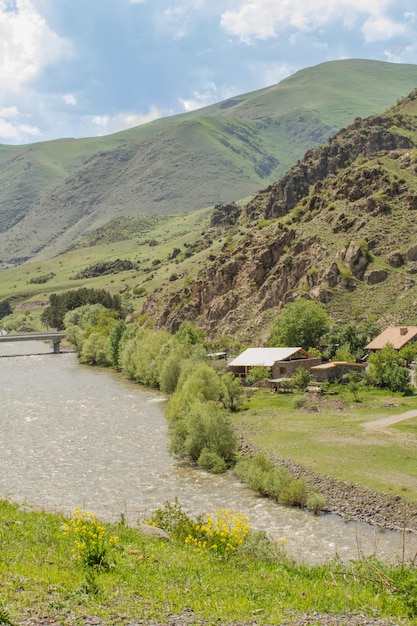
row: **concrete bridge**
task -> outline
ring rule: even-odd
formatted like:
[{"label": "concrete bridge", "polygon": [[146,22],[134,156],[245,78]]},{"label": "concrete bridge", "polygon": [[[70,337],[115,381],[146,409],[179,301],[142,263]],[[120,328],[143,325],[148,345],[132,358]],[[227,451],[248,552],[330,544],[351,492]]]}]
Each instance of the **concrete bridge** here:
[{"label": "concrete bridge", "polygon": [[61,352],[60,347],[61,341],[66,337],[64,332],[35,332],[31,333],[10,334],[0,335],[0,343],[22,341],[51,341],[53,348],[53,353],[58,354]]}]

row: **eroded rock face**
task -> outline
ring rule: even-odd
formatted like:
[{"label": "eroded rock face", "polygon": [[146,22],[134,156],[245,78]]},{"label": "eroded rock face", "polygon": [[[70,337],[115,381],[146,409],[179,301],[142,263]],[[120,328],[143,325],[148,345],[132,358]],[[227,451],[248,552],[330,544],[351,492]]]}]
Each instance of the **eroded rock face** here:
[{"label": "eroded rock face", "polygon": [[[386,258],[391,268],[403,268],[398,275],[417,273],[417,248],[412,237],[413,219],[408,210],[417,210],[417,196],[405,180],[386,167],[384,156],[391,156],[397,166],[417,175],[417,162],[415,147],[408,138],[392,131],[393,121],[391,117],[375,116],[366,120],[358,120],[350,127],[341,131],[325,145],[310,151],[279,181],[253,197],[243,210],[233,204],[219,205],[215,209],[205,237],[224,242],[222,251],[209,255],[197,278],[179,289],[147,298],[143,311],[171,331],[175,331],[185,319],[195,323],[213,338],[224,334],[250,340],[266,336],[271,322],[284,306],[302,296],[332,305],[334,297],[336,310],[344,290],[352,291],[382,283],[389,277],[389,269],[372,269],[371,262],[374,257]],[[391,232],[396,210],[401,210],[401,233]],[[400,128],[398,113],[395,121]],[[377,287],[371,293],[380,294]]]},{"label": "eroded rock face", "polygon": [[[400,149],[411,149],[415,146],[407,137],[388,130],[392,124],[392,119],[381,116],[374,116],[370,122],[360,120],[349,128],[341,131],[325,145],[317,149],[307,151],[303,160],[299,162],[279,181],[270,188],[270,197],[265,210],[265,215],[267,219],[280,217],[287,214],[303,198],[308,195],[310,187],[341,169],[350,165],[360,156],[367,158],[372,158],[382,151],[394,151]],[[351,180],[345,189],[341,189],[341,194],[351,200],[357,200],[368,194],[367,189],[381,174],[379,167],[375,167],[356,174],[357,179],[354,185]]]}]

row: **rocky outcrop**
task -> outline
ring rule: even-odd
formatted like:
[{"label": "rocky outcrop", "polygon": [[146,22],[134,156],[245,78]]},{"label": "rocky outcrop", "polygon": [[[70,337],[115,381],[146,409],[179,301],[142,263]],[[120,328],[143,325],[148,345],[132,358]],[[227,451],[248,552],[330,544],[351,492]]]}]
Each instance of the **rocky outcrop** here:
[{"label": "rocky outcrop", "polygon": [[344,260],[348,268],[356,278],[362,278],[366,269],[368,265],[369,260],[368,255],[361,247],[354,242],[351,242],[347,248],[344,254]]},{"label": "rocky outcrop", "polygon": [[[203,237],[205,241],[224,241],[221,250],[210,254],[194,280],[177,281],[178,288],[157,292],[147,299],[143,311],[160,325],[174,332],[185,319],[194,322],[214,339],[224,334],[238,336],[241,341],[267,339],[271,322],[284,306],[300,297],[314,299],[325,304],[334,319],[345,319],[347,310],[357,310],[362,315],[376,315],[374,297],[380,298],[379,311],[386,310],[387,298],[381,295],[385,288],[390,294],[388,300],[394,302],[392,292],[400,285],[404,285],[403,292],[412,292],[414,286],[405,275],[417,274],[417,247],[414,240],[415,222],[412,212],[417,204],[412,177],[417,174],[417,152],[411,139],[410,129],[415,128],[417,137],[417,119],[395,110],[394,114],[358,120],[350,127],[341,131],[324,146],[309,151],[280,181],[254,196],[242,211],[234,203],[216,207]],[[400,300],[403,318],[414,305],[410,293],[403,293]],[[386,317],[381,323],[398,323],[398,314],[395,319]],[[366,288],[372,288],[372,299],[365,295]],[[359,302],[354,302],[356,292]]]},{"label": "rocky outcrop", "polygon": [[[270,188],[270,198],[265,209],[265,215],[266,219],[281,217],[286,214],[297,205],[300,200],[309,194],[310,187],[351,164],[360,156],[370,159],[382,151],[389,151],[414,148],[414,144],[405,136],[390,130],[393,119],[380,116],[375,116],[367,120],[359,120],[348,129],[342,130],[324,146],[307,151],[303,160],[295,165],[283,178]],[[359,181],[357,185],[341,191],[346,193],[351,200],[363,197],[365,191]],[[367,176],[377,175],[371,171]]]},{"label": "rocky outcrop", "polygon": [[240,215],[241,211],[234,202],[230,204],[226,204],[216,205],[212,214],[210,222],[210,227],[213,228],[221,227],[227,229],[234,225],[238,219]]},{"label": "rocky outcrop", "polygon": [[396,268],[397,268],[401,267],[404,263],[404,258],[402,254],[398,251],[394,251],[388,254],[387,260],[390,266]]}]

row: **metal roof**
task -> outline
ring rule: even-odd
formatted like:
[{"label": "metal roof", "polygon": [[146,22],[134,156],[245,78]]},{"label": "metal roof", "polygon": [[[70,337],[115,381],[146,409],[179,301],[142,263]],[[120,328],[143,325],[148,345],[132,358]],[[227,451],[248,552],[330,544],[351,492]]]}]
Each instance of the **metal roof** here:
[{"label": "metal roof", "polygon": [[300,347],[283,347],[279,348],[249,348],[229,363],[229,366],[251,366],[249,367],[258,366],[271,367],[276,362],[286,360],[300,351],[302,351],[304,355],[309,356],[307,352]]}]

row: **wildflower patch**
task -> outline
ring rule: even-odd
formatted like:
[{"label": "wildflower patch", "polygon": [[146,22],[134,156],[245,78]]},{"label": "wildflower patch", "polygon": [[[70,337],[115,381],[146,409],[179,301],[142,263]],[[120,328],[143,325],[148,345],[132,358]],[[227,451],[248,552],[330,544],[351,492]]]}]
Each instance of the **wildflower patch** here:
[{"label": "wildflower patch", "polygon": [[76,556],[78,561],[84,566],[98,569],[108,569],[110,565],[109,557],[112,550],[118,541],[118,537],[108,534],[105,528],[98,520],[96,514],[77,508],[76,508],[73,514],[73,518],[63,525],[62,529],[65,534],[72,538],[74,546],[73,552]]}]

